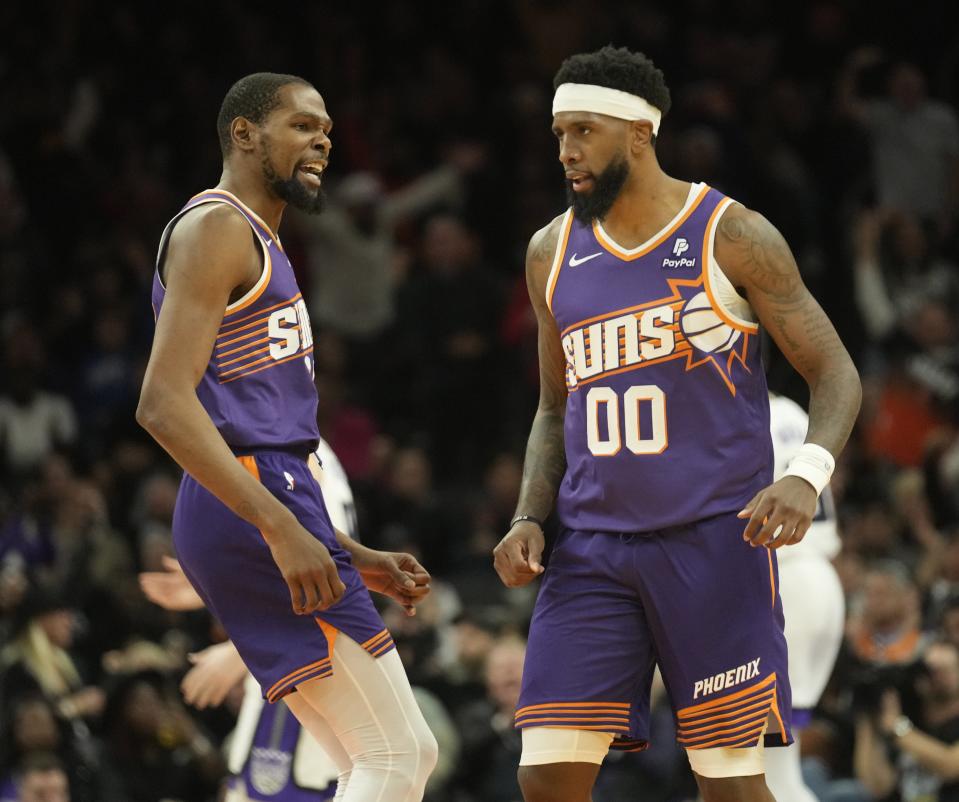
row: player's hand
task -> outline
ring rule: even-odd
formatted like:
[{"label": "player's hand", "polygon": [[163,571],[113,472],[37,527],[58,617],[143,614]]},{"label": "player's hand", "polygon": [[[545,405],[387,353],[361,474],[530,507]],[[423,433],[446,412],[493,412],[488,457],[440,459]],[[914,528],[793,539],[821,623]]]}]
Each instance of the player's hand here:
[{"label": "player's hand", "polygon": [[182,611],[200,609],[205,605],[185,575],[177,560],[165,556],[161,558],[165,571],[151,572],[140,572],[139,577],[140,587],[148,599],[167,610]]},{"label": "player's hand", "polygon": [[292,608],[296,614],[309,614],[329,608],[341,598],[345,591],[345,586],[339,576],[336,565],[327,548],[315,537],[296,522],[292,527],[273,534],[267,541],[274,559],[290,591]]},{"label": "player's hand", "polygon": [[185,701],[199,709],[220,705],[233,687],[243,679],[246,673],[246,667],[232,642],[226,641],[208,647],[199,652],[190,654],[189,658],[193,666],[183,678],[180,687]]},{"label": "player's hand", "polygon": [[816,511],[818,498],[814,488],[804,479],[794,476],[786,476],[761,491],[739,512],[738,518],[749,518],[742,537],[753,546],[764,546],[774,549],[800,542],[808,530]]},{"label": "player's hand", "polygon": [[415,615],[415,606],[423,600],[430,592],[430,576],[426,569],[410,554],[379,551],[357,545],[352,554],[353,562],[367,587],[396,601],[405,609],[407,615]]},{"label": "player's hand", "polygon": [[513,527],[494,549],[494,568],[506,587],[523,587],[544,571],[540,561],[545,544],[544,535],[540,527],[530,521],[520,521]]}]

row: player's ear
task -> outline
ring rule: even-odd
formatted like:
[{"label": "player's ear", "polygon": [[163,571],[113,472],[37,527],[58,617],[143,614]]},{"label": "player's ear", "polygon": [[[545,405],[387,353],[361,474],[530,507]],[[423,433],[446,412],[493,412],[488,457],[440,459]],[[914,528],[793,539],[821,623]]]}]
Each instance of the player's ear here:
[{"label": "player's ear", "polygon": [[254,149],[256,134],[256,126],[243,116],[234,119],[231,124],[231,139],[235,148],[245,151],[250,151]]},{"label": "player's ear", "polygon": [[653,133],[652,123],[645,120],[638,120],[630,122],[629,144],[631,152],[636,155],[651,144]]}]

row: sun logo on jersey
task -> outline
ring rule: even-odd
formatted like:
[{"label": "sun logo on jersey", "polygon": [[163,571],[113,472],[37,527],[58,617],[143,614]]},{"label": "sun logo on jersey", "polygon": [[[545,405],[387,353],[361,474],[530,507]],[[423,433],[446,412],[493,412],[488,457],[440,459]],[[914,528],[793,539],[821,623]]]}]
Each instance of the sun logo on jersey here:
[{"label": "sun logo on jersey", "polygon": [[561,339],[567,363],[566,381],[569,392],[608,376],[635,370],[675,359],[686,358],[686,371],[707,364],[712,365],[732,395],[736,394],[733,365],[738,362],[747,373],[751,372],[746,362],[750,336],[723,319],[711,303],[701,277],[695,280],[668,280],[672,295],[575,324],[562,331]]}]

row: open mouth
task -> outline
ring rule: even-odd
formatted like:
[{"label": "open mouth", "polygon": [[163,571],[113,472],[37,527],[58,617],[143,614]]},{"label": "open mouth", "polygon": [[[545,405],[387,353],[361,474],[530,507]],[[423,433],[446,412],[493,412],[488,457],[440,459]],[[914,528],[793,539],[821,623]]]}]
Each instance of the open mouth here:
[{"label": "open mouth", "polygon": [[566,178],[574,192],[580,192],[588,190],[592,188],[594,182],[593,177],[586,173],[567,173]]},{"label": "open mouth", "polygon": [[326,162],[317,161],[300,164],[296,171],[302,176],[305,183],[317,188],[321,187],[322,178],[322,174],[326,166]]}]

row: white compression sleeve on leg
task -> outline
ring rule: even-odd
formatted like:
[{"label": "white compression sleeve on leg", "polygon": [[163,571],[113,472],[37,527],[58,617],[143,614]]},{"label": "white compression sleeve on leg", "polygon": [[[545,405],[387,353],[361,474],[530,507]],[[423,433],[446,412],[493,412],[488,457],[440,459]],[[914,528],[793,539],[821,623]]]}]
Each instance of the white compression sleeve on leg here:
[{"label": "white compression sleeve on leg", "polygon": [[[333,676],[309,681],[299,686],[296,694],[326,722],[352,764],[348,779],[341,778],[335,802],[420,802],[430,773],[436,763],[437,743],[417,705],[398,654],[393,650],[378,658],[373,657],[340,631],[334,644]],[[310,730],[310,716],[304,715],[301,722]]]}]

